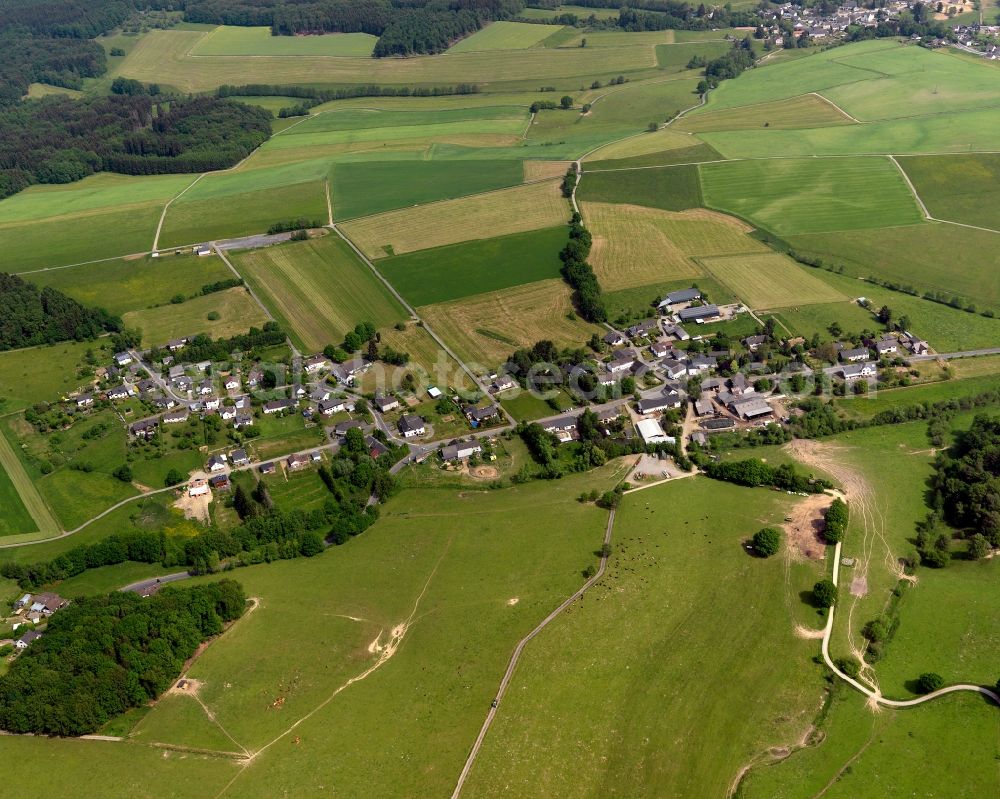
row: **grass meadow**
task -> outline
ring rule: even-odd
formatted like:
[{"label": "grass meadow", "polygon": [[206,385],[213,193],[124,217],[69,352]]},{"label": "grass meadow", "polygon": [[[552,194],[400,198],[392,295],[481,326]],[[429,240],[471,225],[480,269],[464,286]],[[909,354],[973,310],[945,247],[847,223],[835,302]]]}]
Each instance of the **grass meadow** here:
[{"label": "grass meadow", "polygon": [[[940,292],[949,297],[956,296],[981,308],[1000,309],[1000,272],[996,268],[994,252],[997,237],[994,233],[940,223],[927,223],[903,227],[814,234],[789,237],[788,242],[797,252],[821,258],[827,264],[844,267],[845,274],[861,278],[874,277],[913,287],[920,292]],[[914,298],[901,297],[891,304],[919,302]],[[982,325],[981,321],[967,320],[965,324],[975,327]],[[953,268],[957,257],[962,268]]]},{"label": "grass meadow", "polygon": [[607,48],[532,49],[517,51],[516,57],[498,58],[496,51],[380,59],[328,56],[195,56],[191,52],[208,33],[204,31],[174,30],[156,30],[144,36],[119,67],[121,76],[168,85],[185,92],[207,91],[222,84],[261,83],[288,84],[293,83],[409,85],[451,85],[462,82],[475,82],[489,85],[522,82],[537,86],[538,81],[609,75],[654,69],[657,65],[654,45],[641,45]]},{"label": "grass meadow", "polygon": [[561,226],[430,249],[384,259],[379,262],[378,269],[412,306],[425,305],[457,299],[489,291],[495,291],[541,280],[559,278],[560,261],[559,254],[567,242],[567,227]]},{"label": "grass meadow", "polygon": [[719,110],[687,115],[670,126],[675,130],[693,133],[732,130],[748,130],[760,128],[787,129],[810,128],[852,124],[852,120],[836,107],[818,95],[808,94],[794,98],[732,109]]},{"label": "grass meadow", "polygon": [[711,275],[727,286],[752,309],[764,309],[784,307],[792,304],[801,305],[847,301],[848,297],[816,277],[805,267],[801,266],[786,256],[774,253],[701,258],[700,262]]},{"label": "grass meadow", "polygon": [[524,180],[525,170],[521,162],[513,160],[477,161],[474,166],[466,161],[412,161],[376,161],[338,164],[333,168],[331,190],[335,220],[342,220],[371,215],[401,208],[495,190],[520,184]]},{"label": "grass meadow", "polygon": [[[5,413],[22,409],[37,402],[53,402],[87,382],[77,374],[88,350],[92,349],[100,356],[100,345],[95,342],[61,342],[53,345],[0,352],[0,412]],[[103,354],[110,359],[110,350]]]},{"label": "grass meadow", "polygon": [[291,36],[273,36],[269,27],[240,27],[222,25],[201,37],[190,52],[190,56],[333,56],[367,58],[371,56],[377,37],[369,34],[357,33]]},{"label": "grass meadow", "polygon": [[516,287],[417,308],[418,312],[436,333],[443,338],[463,361],[488,367],[502,364],[516,348],[530,346],[542,339],[552,340],[558,347],[581,347],[598,328],[579,319],[574,312],[571,300],[571,289],[561,279],[535,282]]},{"label": "grass meadow", "polygon": [[738,253],[763,253],[768,251],[758,241],[746,235],[751,229],[733,218],[702,210],[679,213],[632,205],[584,202],[581,207],[584,219],[594,239],[590,260],[603,288],[612,291],[650,284],[696,277],[706,274],[697,258]]},{"label": "grass meadow", "polygon": [[322,238],[261,249],[233,252],[230,256],[233,264],[302,350],[310,352],[320,351],[328,344],[340,342],[345,334],[361,321],[369,321],[379,327],[404,319],[407,314],[389,292],[341,239],[333,234]]},{"label": "grass meadow", "polygon": [[659,169],[644,169],[631,171],[586,173],[581,180],[577,192],[577,199],[586,202],[628,203],[671,211],[682,211],[703,205],[701,187],[697,166],[681,165]]},{"label": "grass meadow", "polygon": [[[737,298],[733,292],[712,278],[702,275],[694,279],[667,281],[652,283],[631,288],[604,292],[603,296],[609,319],[614,320],[623,315],[627,318],[641,319],[649,316],[653,308],[668,292],[697,285],[712,303],[722,304],[736,302]],[[725,323],[731,327],[735,321]]]},{"label": "grass meadow", "polygon": [[911,225],[920,223],[922,216],[905,182],[892,161],[880,158],[840,158],[836,159],[797,159],[753,160],[701,165],[699,168],[706,205],[733,213],[781,235]]},{"label": "grass meadow", "polygon": [[165,304],[178,293],[190,296],[198,293],[204,285],[231,278],[232,274],[218,257],[176,256],[166,255],[158,259],[144,258],[114,260],[63,269],[47,270],[24,275],[24,279],[41,287],[53,287],[86,305],[103,307],[114,315]]},{"label": "grass meadow", "polygon": [[1000,180],[1000,155],[991,153],[982,154],[908,157],[896,159],[915,186],[917,192],[932,216],[941,219],[1000,230],[1000,212],[995,201],[996,186]]},{"label": "grass meadow", "polygon": [[0,461],[0,506],[3,510],[3,514],[0,518],[0,537],[30,533],[36,531],[38,527],[21,498],[11,478]]},{"label": "grass meadow", "polygon": [[463,53],[487,51],[523,50],[537,46],[550,36],[559,32],[562,28],[550,26],[506,21],[497,21],[489,24],[471,35],[460,40],[448,49],[447,53]]},{"label": "grass meadow", "polygon": [[[810,725],[822,693],[821,672],[810,660],[818,645],[794,635],[795,624],[804,618],[800,593],[819,577],[818,565],[776,557],[766,561],[748,556],[741,544],[756,530],[783,517],[792,504],[784,494],[733,487],[695,477],[626,496],[618,510],[608,571],[600,584],[529,644],[468,782],[468,796],[491,796],[506,792],[520,796],[723,796],[742,766],[771,748],[795,742]],[[714,625],[696,621],[711,608]]]},{"label": "grass meadow", "polygon": [[515,187],[460,200],[448,200],[403,210],[389,212],[342,224],[343,232],[370,258],[378,258],[472,240],[490,238],[514,233],[553,227],[569,220],[568,202],[561,195],[559,181],[550,181]]},{"label": "grass meadow", "polygon": [[[122,319],[128,327],[141,329],[143,336],[143,345],[148,346],[161,345],[173,338],[201,333],[217,338],[222,338],[245,332],[251,327],[262,327],[268,317],[244,287],[234,287],[224,291],[196,297],[178,305],[168,304],[153,308],[127,312]],[[210,319],[208,314],[218,315],[219,319]]]},{"label": "grass meadow", "polygon": [[163,203],[144,204],[123,210],[104,210],[19,223],[0,224],[0,245],[4,252],[5,267],[16,273],[44,268],[69,265],[145,252],[150,250]]}]

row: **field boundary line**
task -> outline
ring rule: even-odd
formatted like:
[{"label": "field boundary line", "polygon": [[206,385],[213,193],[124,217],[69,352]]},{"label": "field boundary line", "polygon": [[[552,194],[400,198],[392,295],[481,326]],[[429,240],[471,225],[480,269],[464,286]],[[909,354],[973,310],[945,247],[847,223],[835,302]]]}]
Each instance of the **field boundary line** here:
[{"label": "field boundary line", "polygon": [[[458,799],[481,747],[497,713],[499,704],[508,687],[522,653],[528,643],[567,608],[581,597],[591,587],[603,577],[609,557],[604,550],[602,553],[599,567],[595,574],[590,578],[568,598],[552,611],[530,632],[518,642],[512,654],[506,671],[502,678],[495,696],[494,704],[489,710],[476,740],[460,774],[455,789],[451,795],[452,799]],[[610,546],[615,518],[615,509],[611,507],[603,541],[605,549]]]},{"label": "field boundary line", "polygon": [[[25,470],[6,435],[0,432],[0,464],[9,477],[26,510],[38,528],[37,532],[47,537],[37,541],[52,540],[62,529],[51,510]],[[35,542],[22,542],[26,544]]]},{"label": "field boundary line", "polygon": [[178,199],[201,180],[207,173],[202,173],[195,178],[192,182],[176,195],[168,200],[164,206],[161,213],[154,236],[152,251],[158,250],[158,243],[161,232],[168,210],[174,201]]},{"label": "field boundary line", "polygon": [[18,275],[28,275],[89,265],[143,256],[149,254],[149,250],[143,252],[126,254],[119,256],[115,256],[70,264],[40,268],[21,272],[12,273]]},{"label": "field boundary line", "polygon": [[824,101],[846,117],[858,124],[872,124],[869,122],[865,122],[856,118],[839,105],[823,95],[819,92],[813,91],[804,96],[812,95]]},{"label": "field boundary line", "polygon": [[896,168],[902,177],[923,215],[926,221],[934,219],[929,212],[925,204],[919,195],[915,187],[910,178],[893,155],[886,156]]},{"label": "field boundary line", "polygon": [[328,218],[327,222],[328,226],[332,226],[334,224],[333,203],[332,205],[331,189],[329,177],[328,176],[324,183],[325,191],[325,195]]}]

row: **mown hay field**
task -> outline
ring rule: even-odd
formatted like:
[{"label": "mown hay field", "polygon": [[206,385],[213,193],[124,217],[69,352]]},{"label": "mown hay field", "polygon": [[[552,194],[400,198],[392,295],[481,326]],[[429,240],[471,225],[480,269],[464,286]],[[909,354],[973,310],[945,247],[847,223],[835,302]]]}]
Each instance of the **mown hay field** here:
[{"label": "mown hay field", "polygon": [[[335,219],[339,221],[442,200],[451,199],[517,185],[524,181],[525,168],[520,161],[513,160],[477,161],[473,166],[467,161],[451,161],[439,160],[423,161],[412,160],[408,161],[370,161],[338,164],[333,168],[331,191]],[[560,169],[555,174],[564,174],[566,169]]]},{"label": "mown hay field", "polygon": [[598,328],[576,317],[571,300],[571,289],[562,281],[553,279],[418,308],[418,312],[438,335],[442,337],[464,362],[489,368],[501,364],[515,349],[532,345],[543,338],[553,341],[557,347],[582,346]]},{"label": "mown hay field", "polygon": [[657,67],[653,45],[607,48],[532,49],[517,51],[504,58],[494,52],[468,53],[378,59],[326,56],[193,56],[190,52],[207,33],[203,31],[175,30],[156,30],[145,35],[120,66],[119,75],[167,85],[182,91],[206,91],[223,84],[263,83],[452,85],[463,82],[494,83],[521,81],[540,81],[579,76],[612,75]]},{"label": "mown hay field", "polygon": [[589,170],[592,165],[592,161],[600,161],[622,159],[688,148],[695,146],[699,143],[697,139],[679,132],[672,126],[655,132],[649,132],[635,135],[622,141],[609,144],[588,155],[584,162]]},{"label": "mown hay field", "polygon": [[847,301],[848,297],[816,277],[786,256],[775,253],[704,258],[700,261],[711,275],[726,285],[752,309],[765,309],[808,304]]},{"label": "mown hay field", "polygon": [[407,364],[401,368],[380,363],[363,374],[358,383],[358,389],[364,393],[382,392],[386,393],[399,390],[405,375],[412,372],[421,388],[431,385],[440,387],[457,386],[474,389],[472,382],[453,358],[449,356],[421,325],[411,321],[405,323],[405,329],[400,331],[394,326],[380,328],[380,344],[410,355]]},{"label": "mown hay field", "polygon": [[799,97],[744,107],[687,115],[672,125],[674,129],[693,133],[722,130],[746,130],[762,128],[785,129],[810,128],[854,124],[850,118],[829,102],[816,94],[807,94]]},{"label": "mown hay field", "polygon": [[308,352],[319,352],[328,344],[340,342],[345,334],[361,321],[368,321],[379,327],[407,318],[404,310],[385,287],[340,238],[332,234],[323,238],[255,250],[232,252],[230,257],[237,269],[302,350]]},{"label": "mown hay field", "polygon": [[469,36],[462,39],[448,49],[447,53],[462,53],[505,50],[521,50],[534,47],[561,30],[561,27],[505,21],[495,21]]},{"label": "mown hay field", "polygon": [[1000,205],[997,201],[997,191],[1000,184],[1000,155],[993,153],[908,157],[896,159],[915,186],[917,193],[933,217],[1000,230]]},{"label": "mown hay field", "polygon": [[536,281],[560,277],[559,253],[566,245],[568,232],[564,224],[556,227],[428,249],[380,260],[378,269],[413,306],[427,305],[512,287]]},{"label": "mown hay field", "polygon": [[699,165],[706,205],[738,215],[779,235],[911,225],[920,223],[922,216],[906,183],[896,166],[888,158],[859,158],[751,160]]},{"label": "mown hay field", "polygon": [[190,52],[190,56],[337,56],[366,58],[371,56],[378,37],[363,33],[337,33],[321,35],[273,36],[269,27],[243,27],[223,25],[201,37]]},{"label": "mown hay field", "polygon": [[457,200],[449,200],[377,215],[345,223],[342,227],[345,234],[369,257],[377,258],[471,240],[495,237],[523,231],[553,227],[566,222],[569,216],[568,203],[561,193],[559,180],[521,186]]},{"label": "mown hay field", "polygon": [[525,160],[523,163],[523,177],[525,182],[532,182],[549,178],[562,177],[572,167],[572,162],[567,160],[546,161],[538,160]]},{"label": "mown hay field", "polygon": [[[164,345],[170,339],[204,333],[216,338],[226,337],[245,332],[251,327],[260,327],[269,319],[243,286],[196,297],[178,305],[170,304],[148,309],[128,312],[122,318],[128,327],[142,329],[144,346]],[[219,319],[208,319],[210,313],[219,315]]]},{"label": "mown hay field", "polygon": [[707,211],[676,213],[638,206],[586,202],[581,207],[585,222],[594,238],[590,261],[603,289],[612,291],[644,285],[697,277],[704,274],[704,270],[693,258],[697,256],[766,252],[765,246],[746,235],[752,229],[737,220]]},{"label": "mown hay field", "polygon": [[102,307],[114,314],[121,314],[167,303],[177,294],[188,296],[198,293],[204,285],[232,278],[232,273],[218,257],[176,256],[166,255],[158,259],[148,257],[112,260],[62,269],[52,269],[24,275],[24,279],[37,285],[53,287],[86,305]]}]

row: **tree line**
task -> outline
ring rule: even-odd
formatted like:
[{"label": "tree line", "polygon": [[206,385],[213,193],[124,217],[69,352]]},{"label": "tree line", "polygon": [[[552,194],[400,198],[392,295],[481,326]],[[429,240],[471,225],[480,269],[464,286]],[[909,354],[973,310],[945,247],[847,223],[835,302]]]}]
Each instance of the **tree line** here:
[{"label": "tree line", "polygon": [[211,97],[175,99],[166,104],[146,95],[126,94],[83,100],[60,97],[50,97],[0,108],[0,200],[34,183],[70,183],[102,170],[134,175],[208,171],[228,167],[243,159],[270,136],[270,113],[257,107]]},{"label": "tree line", "polygon": [[711,478],[749,487],[768,486],[790,491],[808,493],[821,493],[832,486],[827,480],[810,478],[798,473],[792,464],[783,464],[777,467],[773,467],[757,458],[738,461],[713,461],[703,464],[704,473]]},{"label": "tree line", "polygon": [[241,585],[229,579],[214,583],[184,588],[168,586],[155,595],[144,599],[132,592],[116,592],[100,597],[79,598],[51,617],[44,634],[13,661],[8,672],[0,677],[0,728],[11,732],[69,736],[88,735],[127,710],[144,705],[168,689],[201,643],[223,631],[225,624],[241,617],[247,602]]},{"label": "tree line", "polygon": [[5,309],[0,316],[0,351],[70,340],[82,341],[95,338],[105,332],[121,330],[122,320],[98,308],[88,308],[57,290],[49,287],[40,289],[15,275],[0,273],[0,308]]},{"label": "tree line", "polygon": [[600,285],[592,268],[587,261],[591,248],[592,238],[588,230],[583,226],[580,214],[574,211],[570,224],[569,242],[559,254],[563,264],[560,271],[567,283],[574,289],[573,302],[581,316],[587,321],[598,323],[605,321],[607,317]]}]

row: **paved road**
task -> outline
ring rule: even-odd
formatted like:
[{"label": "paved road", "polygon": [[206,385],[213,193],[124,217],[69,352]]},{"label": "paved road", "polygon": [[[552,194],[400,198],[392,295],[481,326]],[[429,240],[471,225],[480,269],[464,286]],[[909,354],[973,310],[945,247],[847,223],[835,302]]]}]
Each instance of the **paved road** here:
[{"label": "paved road", "polygon": [[[520,657],[527,644],[535,637],[551,622],[578,599],[604,575],[608,558],[602,555],[598,570],[584,585],[555,609],[518,643],[514,650],[507,668],[498,688],[494,704],[488,711],[486,718],[464,766],[452,795],[452,799],[458,799],[483,742],[498,712],[500,704],[511,680]],[[616,510],[611,509],[603,541],[604,545],[610,545]]]},{"label": "paved road", "polygon": [[916,356],[911,356],[905,360],[916,362],[923,361],[930,361],[939,359],[948,360],[984,356],[1000,354],[1000,347],[965,351]]},{"label": "paved road", "polygon": [[[910,700],[894,700],[883,697],[880,692],[872,689],[846,674],[837,667],[829,653],[829,645],[833,630],[835,606],[829,609],[827,622],[822,638],[822,654],[827,666],[841,679],[879,705],[896,708],[904,708],[916,706],[947,694],[958,692],[972,692],[984,695],[1000,707],[1000,694],[987,687],[970,684],[960,684],[952,685]],[[833,584],[838,585],[842,543],[837,542],[834,552]]]},{"label": "paved road", "polygon": [[192,575],[186,571],[169,574],[159,577],[147,579],[130,584],[119,589],[122,592],[131,592],[140,593],[156,584],[165,584],[175,582],[189,578]]},{"label": "paved road", "polygon": [[284,242],[289,241],[295,231],[290,231],[274,234],[258,234],[232,239],[217,241],[214,246],[219,250],[229,251],[230,250],[247,249],[265,247]]}]

